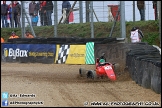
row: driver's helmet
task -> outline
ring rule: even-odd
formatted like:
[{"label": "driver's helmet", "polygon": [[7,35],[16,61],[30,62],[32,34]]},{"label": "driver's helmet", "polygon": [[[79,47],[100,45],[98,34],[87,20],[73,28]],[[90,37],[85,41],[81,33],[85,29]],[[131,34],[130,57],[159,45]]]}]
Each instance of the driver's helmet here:
[{"label": "driver's helmet", "polygon": [[105,61],[105,59],[100,59],[99,61],[100,63],[104,63]]}]

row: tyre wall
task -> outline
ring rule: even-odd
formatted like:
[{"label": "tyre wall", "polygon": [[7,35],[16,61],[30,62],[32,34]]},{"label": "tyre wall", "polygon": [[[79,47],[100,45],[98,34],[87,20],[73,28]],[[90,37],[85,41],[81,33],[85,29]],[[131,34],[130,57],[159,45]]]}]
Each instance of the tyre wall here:
[{"label": "tyre wall", "polygon": [[[130,45],[131,49],[127,52],[126,53],[126,66],[128,69],[131,77],[138,85],[148,89],[152,89],[154,91],[159,94],[161,94],[161,56],[158,50],[152,46],[148,45],[139,45],[142,47],[138,47],[138,48],[134,46],[136,44],[134,44]],[[138,46],[137,43],[136,45]],[[134,47],[136,48],[133,48]]]}]

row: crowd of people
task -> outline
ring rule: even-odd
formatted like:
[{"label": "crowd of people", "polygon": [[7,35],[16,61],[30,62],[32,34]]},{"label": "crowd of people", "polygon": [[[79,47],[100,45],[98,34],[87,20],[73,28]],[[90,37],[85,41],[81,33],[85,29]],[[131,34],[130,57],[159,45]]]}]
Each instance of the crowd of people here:
[{"label": "crowd of people", "polygon": [[[35,1],[31,1],[29,4],[28,13],[29,11],[30,21],[32,22],[30,22],[32,26],[37,26],[38,21],[39,17],[40,19],[41,26],[47,26],[52,25],[52,20],[51,16],[53,12],[53,2],[51,1],[39,1],[36,3]],[[21,13],[21,4],[17,1],[11,1],[11,3],[7,4],[6,5],[6,1],[2,1],[1,8],[1,16],[2,28],[7,28],[9,27],[14,28],[21,27],[21,21],[20,23]],[[69,24],[69,19],[65,17],[67,17],[69,12],[71,8],[71,5],[69,1],[63,1],[62,4],[62,14],[64,14],[63,17],[64,21],[66,19],[65,23],[68,24]],[[28,31],[26,31],[25,34],[25,38],[34,38],[34,36]],[[13,30],[9,39],[19,38]],[[1,43],[4,43],[5,41],[1,36]]]},{"label": "crowd of people", "polygon": [[10,4],[6,4],[6,1],[3,1],[2,5],[1,3],[1,14],[2,28],[11,27],[16,27],[14,28],[20,27],[20,23],[21,11],[21,6],[18,1],[11,2]]},{"label": "crowd of people", "polygon": [[[29,13],[31,21],[32,26],[37,26],[38,21],[39,17],[40,19],[41,26],[47,26],[52,25],[52,20],[51,15],[53,12],[53,2],[51,1],[39,1],[36,3],[35,1],[31,1],[29,4]],[[11,1],[11,2],[8,6],[4,0],[1,6],[1,15],[2,27],[5,28],[10,26],[11,27],[21,27],[20,23],[21,9],[21,4],[17,1]],[[132,44],[133,43],[138,42],[142,42],[141,41],[143,37],[144,36],[142,32],[139,28],[140,27],[133,27],[131,30],[131,36],[130,36]],[[65,24],[69,24],[69,18],[67,18],[71,8],[71,5],[69,1],[63,1],[62,4],[62,8],[63,22],[64,20]],[[145,19],[144,8],[144,1],[137,1],[137,6],[139,10],[141,17],[141,21]],[[25,34],[25,38],[34,38],[34,36],[28,31],[26,31]],[[9,39],[19,38],[13,30]],[[1,43],[5,42],[5,41],[1,36]]]},{"label": "crowd of people", "polygon": [[[144,21],[145,19],[145,12],[146,6],[144,5],[146,5],[145,1],[137,1],[137,7],[139,11],[141,19],[139,20]],[[158,18],[157,7],[157,1],[152,1],[153,5],[154,12],[155,16],[155,20],[159,19]]]},{"label": "crowd of people", "polygon": [[[54,5],[52,1],[39,1],[36,3],[35,1],[31,1],[29,4],[28,9],[29,14],[32,27],[33,26],[37,26],[38,22],[38,19],[40,19],[40,22],[41,26],[48,26],[52,25],[52,16],[51,16],[53,12],[53,5]],[[6,1],[3,1],[1,5],[1,16],[2,28],[10,27],[13,28],[21,27],[21,3],[20,5],[19,1],[11,1],[11,3],[7,4],[6,5]],[[69,1],[63,1],[62,4],[62,13],[64,8],[66,10],[65,12],[66,16],[63,18],[65,19],[69,12],[71,7],[71,5]],[[64,23],[69,23],[68,19],[67,17],[67,21]]]}]

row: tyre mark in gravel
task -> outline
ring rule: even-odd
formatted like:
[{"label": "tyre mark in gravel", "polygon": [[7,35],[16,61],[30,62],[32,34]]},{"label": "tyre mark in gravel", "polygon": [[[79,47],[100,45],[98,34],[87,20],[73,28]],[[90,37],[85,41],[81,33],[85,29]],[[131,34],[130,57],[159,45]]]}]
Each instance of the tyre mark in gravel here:
[{"label": "tyre mark in gravel", "polygon": [[[114,89],[111,90],[106,88],[102,83],[101,85],[108,93],[108,94],[112,95],[115,99],[116,100],[120,101],[121,100],[118,95],[118,93],[116,96]],[[114,86],[114,83],[112,83],[111,86]],[[117,87],[116,89],[118,89]],[[110,83],[109,82],[109,84],[110,84]]]},{"label": "tyre mark in gravel", "polygon": [[69,90],[69,86],[65,85],[67,84],[61,83],[59,87],[60,87],[59,90],[61,97],[62,95],[63,100],[65,100],[67,104],[67,106],[73,106],[77,105],[76,101],[78,100],[74,100],[75,98],[71,96],[75,96],[74,95],[70,95],[72,92],[72,90]]}]

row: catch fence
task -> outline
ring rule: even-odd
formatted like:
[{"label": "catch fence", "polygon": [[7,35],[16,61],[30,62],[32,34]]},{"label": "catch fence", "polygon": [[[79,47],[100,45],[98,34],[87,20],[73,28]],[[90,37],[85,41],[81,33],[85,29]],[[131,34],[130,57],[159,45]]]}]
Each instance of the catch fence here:
[{"label": "catch fence", "polygon": [[[113,22],[117,13],[118,9],[120,5],[120,1],[93,1],[93,22]],[[82,23],[91,22],[90,6],[90,2],[86,1],[70,1],[72,7],[74,5],[72,19],[74,20],[69,23],[70,24]],[[125,6],[125,21],[133,21],[135,18],[135,21],[140,21],[140,15],[139,11],[137,7],[137,2],[135,1],[126,1],[124,2]],[[52,22],[53,27],[54,25],[55,18],[54,15],[55,11],[57,11],[57,23],[63,23],[63,19],[62,21],[60,20],[62,16],[62,1],[56,1],[58,2],[52,1],[53,3],[54,6],[58,6],[53,8],[53,13],[51,14]],[[155,20],[155,10],[153,7],[153,2],[151,1],[145,1],[145,20]],[[29,20],[29,22],[26,17],[25,20],[25,27],[29,27],[30,20],[29,9],[29,3],[32,1],[25,1],[25,8],[26,14]],[[42,26],[40,20],[40,15],[38,15],[38,21],[37,26]],[[12,1],[7,1],[7,5],[8,4]],[[157,7],[157,13],[159,12],[158,9],[158,4]],[[133,10],[133,6],[135,6],[135,10]],[[124,14],[119,12],[120,13],[119,15]],[[22,2],[19,1],[20,5]],[[121,30],[117,30],[115,31],[119,31]],[[119,21],[119,20],[120,19],[116,20]],[[38,2],[37,0],[36,3]],[[54,5],[55,4],[56,2],[56,5]],[[1,26],[2,28],[2,23]],[[96,28],[95,26],[94,28]],[[57,31],[59,31],[58,29]]]}]

